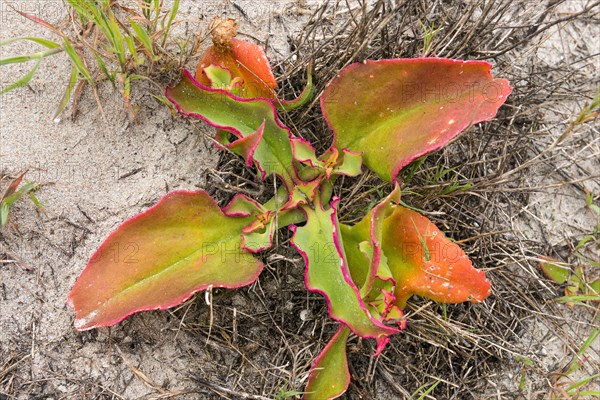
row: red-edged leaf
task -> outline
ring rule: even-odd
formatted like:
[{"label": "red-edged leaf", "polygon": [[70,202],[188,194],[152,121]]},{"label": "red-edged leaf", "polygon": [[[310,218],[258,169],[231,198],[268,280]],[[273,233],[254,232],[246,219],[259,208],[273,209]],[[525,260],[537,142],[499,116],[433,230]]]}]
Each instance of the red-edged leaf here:
[{"label": "red-edged leaf", "polygon": [[293,154],[293,159],[299,162],[304,163],[312,167],[320,166],[321,164],[316,155],[316,151],[310,142],[305,139],[295,137],[291,139]]},{"label": "red-edged leaf", "polygon": [[326,346],[315,360],[312,366],[304,397],[305,400],[327,400],[334,399],[340,396],[347,390],[350,380],[350,376],[346,352],[346,343],[351,330],[342,324]]},{"label": "red-edged leaf", "polygon": [[194,293],[210,286],[232,288],[244,286],[254,282],[264,266],[248,253],[241,250],[241,229],[250,222],[252,218],[238,218],[225,216],[211,197],[205,192],[176,191],[164,196],[154,207],[127,221],[111,234],[92,257],[70,293],[68,302],[75,310],[76,316],[75,327],[80,330],[112,325],[138,311],[169,308],[186,300]]},{"label": "red-edged leaf", "polygon": [[302,182],[295,185],[292,190],[290,194],[288,202],[282,207],[282,211],[289,210],[297,207],[301,204],[311,204],[315,199],[316,194],[318,188],[322,181],[322,179],[318,178],[308,182]]},{"label": "red-edged leaf", "polygon": [[250,224],[246,226],[242,229],[242,249],[255,253],[259,252],[271,247],[273,243],[273,238],[276,228],[273,210],[267,210],[264,206],[242,194],[237,194],[223,210],[226,216],[233,216],[254,217]]},{"label": "red-edged leaf", "polygon": [[276,228],[276,224],[272,218],[264,227],[265,228],[259,230],[255,230],[251,232],[245,233],[242,236],[242,247],[243,249],[253,253],[257,253],[272,247],[273,243],[273,238]]},{"label": "red-edged leaf", "polygon": [[235,153],[242,156],[246,161],[246,165],[249,169],[251,167],[254,161],[254,154],[263,137],[265,123],[263,122],[255,132],[233,142],[227,145],[226,147]]},{"label": "red-edged leaf", "polygon": [[377,339],[377,355],[389,340],[388,336],[400,330],[387,326],[373,317],[368,310],[360,295],[359,289],[352,281],[343,249],[343,244],[339,232],[339,226],[336,213],[336,205],[338,200],[334,200],[330,209],[324,210],[319,201],[315,202],[314,209],[308,206],[301,206],[306,215],[306,224],[301,227],[291,227],[294,232],[292,243],[303,257],[306,265],[305,278],[305,284],[308,290],[322,294],[326,299],[330,316],[334,319],[345,324],[359,336]]},{"label": "red-edged leaf", "polygon": [[[341,225],[341,231],[352,276],[355,282],[362,286],[361,292],[369,304],[377,306],[379,312],[385,306],[384,320],[397,319],[393,314],[399,313],[391,305],[396,305],[400,309],[404,308],[409,297],[415,294],[423,296],[442,303],[457,303],[469,300],[476,302],[484,300],[490,294],[490,283],[483,272],[474,268],[466,255],[458,245],[447,239],[431,221],[417,212],[396,204],[400,195],[398,186],[394,191],[354,226]],[[395,298],[391,300],[391,289]],[[399,323],[404,323],[403,319],[398,319]]]},{"label": "red-edged leaf", "polygon": [[352,152],[346,149],[342,149],[341,159],[333,169],[332,174],[344,175],[352,177],[360,175],[362,171],[362,155],[358,153]]},{"label": "red-edged leaf", "polygon": [[397,323],[402,330],[407,326],[402,310],[396,305],[396,298],[393,292],[397,282],[390,269],[387,258],[382,250],[384,221],[394,211],[395,205],[400,199],[400,190],[398,185],[390,195],[373,208],[359,223],[351,227],[344,225],[339,225],[344,242],[350,271],[355,282],[361,286],[361,295],[370,308],[371,313],[378,316],[380,320],[392,323]]},{"label": "red-edged leaf", "polygon": [[388,264],[396,283],[395,292],[396,304],[403,309],[409,297],[415,294],[443,303],[458,303],[466,301],[481,302],[490,294],[490,283],[483,272],[474,268],[467,256],[459,246],[450,240],[427,218],[417,212],[398,205],[390,216],[383,222],[383,242],[382,249],[388,260]]},{"label": "red-edged leaf", "polygon": [[314,147],[307,140],[300,138],[292,138],[291,141],[294,160],[310,168],[310,172],[306,167],[302,172],[301,177],[308,176],[312,179],[323,173],[329,180],[332,175],[359,176],[361,172],[362,158],[360,154],[344,149],[340,152],[335,148],[331,148],[319,157],[316,156]]},{"label": "red-edged leaf", "polygon": [[297,179],[297,175],[292,163],[292,148],[290,142],[291,132],[279,120],[272,102],[264,99],[245,99],[232,95],[226,91],[205,87],[194,80],[188,71],[184,71],[183,79],[174,87],[167,87],[166,96],[183,115],[199,118],[219,129],[227,130],[241,139],[254,134],[263,126],[262,140],[255,146],[252,158],[260,171],[263,179],[269,174],[274,173],[281,177],[289,189]]},{"label": "red-edged leaf", "polygon": [[307,66],[307,83],[305,87],[301,93],[297,98],[290,100],[284,100],[276,99],[276,105],[278,109],[287,110],[287,111],[292,110],[298,108],[302,106],[312,99],[315,91],[312,76],[313,63],[310,61]]},{"label": "red-edged leaf", "polygon": [[253,98],[257,97],[270,98],[275,98],[274,90],[277,86],[275,79],[271,71],[270,65],[262,48],[255,44],[236,39],[231,39],[231,43],[229,48],[219,48],[212,46],[209,48],[196,68],[195,79],[202,84],[206,86],[210,86],[210,79],[204,72],[204,68],[214,65],[228,69],[233,79],[238,78],[243,79],[242,89],[240,96],[246,98]]},{"label": "red-edged leaf", "polygon": [[354,64],[344,69],[327,87],[321,98],[321,106],[326,119],[335,135],[333,146],[363,153],[365,165],[387,181],[394,180],[401,168],[420,156],[440,148],[469,125],[493,118],[512,90],[507,80],[493,78],[490,72],[492,65],[481,61],[466,61],[431,58],[414,59],[395,59],[375,61]]},{"label": "red-edged leaf", "polygon": [[[394,204],[399,202],[400,198],[400,190],[397,185],[390,195],[378,204],[358,223],[353,226],[341,225],[341,231],[345,245],[345,249],[353,279],[361,288],[361,293],[363,297],[369,293],[374,283],[377,276],[383,279],[388,279],[390,272],[386,272],[384,277],[380,268],[380,263],[383,256],[381,247],[384,221],[393,211]],[[386,259],[385,268],[388,268]],[[368,254],[364,251],[368,249]]]},{"label": "red-edged leaf", "polygon": [[242,217],[254,216],[262,214],[266,211],[263,206],[256,201],[242,194],[236,194],[234,197],[223,209],[224,214],[228,216],[244,216]]},{"label": "red-edged leaf", "polygon": [[203,68],[203,72],[205,76],[208,80],[205,85],[206,86],[216,89],[226,89],[230,84],[232,80],[231,74],[229,70],[225,68],[215,65],[210,65]]}]

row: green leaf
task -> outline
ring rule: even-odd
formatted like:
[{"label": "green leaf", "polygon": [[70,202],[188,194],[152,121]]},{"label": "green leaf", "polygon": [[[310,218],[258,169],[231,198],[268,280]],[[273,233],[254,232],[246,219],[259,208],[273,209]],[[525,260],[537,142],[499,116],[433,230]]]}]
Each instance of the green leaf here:
[{"label": "green leaf", "polygon": [[125,36],[124,38],[124,42],[125,42],[129,51],[132,56],[132,58],[135,62],[136,67],[143,64],[144,60],[144,57],[138,56],[138,52],[137,52],[133,37],[129,36]]},{"label": "green leaf", "polygon": [[[595,380],[600,379],[600,373],[595,374],[582,379],[574,383],[567,388],[567,392],[573,392],[572,396],[577,394],[577,393],[576,389],[585,385]],[[600,395],[600,392],[597,392],[598,395]]]},{"label": "green leaf", "polygon": [[93,51],[93,53],[99,68],[104,74],[108,80],[112,83],[114,88],[116,73],[110,73],[107,68],[106,64],[100,55],[95,51]]},{"label": "green leaf", "polygon": [[597,279],[590,283],[589,284],[589,290],[587,290],[588,294],[594,295],[595,294],[600,294],[600,279]]},{"label": "green leaf", "polygon": [[365,165],[386,181],[393,181],[401,169],[413,160],[441,147],[463,130],[472,124],[493,118],[512,90],[506,79],[495,79],[490,75],[491,64],[479,61],[464,61],[434,58],[415,59],[369,60],[346,67],[328,86],[321,97],[321,107],[328,124],[335,134],[334,147],[363,153]]},{"label": "green leaf", "polygon": [[69,40],[65,36],[64,41],[63,48],[71,60],[73,64],[80,74],[92,85],[93,82],[91,75],[89,71],[82,60],[77,53],[76,53]]},{"label": "green leaf", "polygon": [[42,59],[43,58],[39,58],[34,65],[31,70],[18,80],[11,84],[0,90],[0,95],[28,84],[31,80],[35,74],[41,63]]},{"label": "green leaf", "polygon": [[[377,257],[368,258],[360,249],[361,243],[367,241],[373,249],[381,248],[381,258],[389,270],[395,283],[393,298],[386,301],[403,310],[408,299],[414,294],[429,298],[440,303],[457,303],[466,301],[481,302],[490,294],[490,283],[483,272],[474,268],[466,255],[459,246],[444,236],[442,232],[428,219],[417,212],[402,206],[388,204],[393,193],[354,227],[341,226],[341,231],[353,278],[361,284],[367,285],[374,280],[376,264],[371,261]],[[377,276],[381,282],[386,280],[386,275],[377,270]],[[363,286],[363,294],[367,290]],[[379,209],[385,203],[385,208]]]},{"label": "green leaf", "polygon": [[421,391],[423,389],[428,388],[415,400],[422,400],[426,399],[431,392],[441,383],[441,380],[437,380],[429,386],[427,387],[428,383],[423,385],[413,393],[411,397],[416,397]]},{"label": "green leaf", "polygon": [[145,29],[139,26],[133,19],[128,19],[131,25],[136,34],[136,37],[138,40],[144,47],[151,56],[154,57],[154,52],[153,48],[152,41]]},{"label": "green leaf", "polygon": [[166,106],[175,114],[176,112],[176,110],[173,105],[166,97],[162,95],[158,96],[151,93],[150,94],[151,96]]},{"label": "green leaf", "polygon": [[384,221],[393,211],[394,203],[400,202],[400,190],[397,185],[392,193],[371,210],[360,222],[351,227],[344,225],[341,226],[341,232],[344,239],[346,253],[348,258],[351,273],[355,282],[361,285],[361,293],[364,298],[370,292],[376,278],[379,274],[380,263],[383,255],[381,247]]},{"label": "green leaf", "polygon": [[334,319],[345,324],[359,336],[377,339],[377,355],[389,340],[388,336],[400,330],[386,325],[374,318],[368,310],[360,295],[359,289],[353,281],[348,268],[348,264],[343,249],[343,244],[339,232],[336,209],[337,199],[333,202],[327,211],[323,208],[319,199],[314,202],[314,209],[306,205],[301,207],[306,215],[306,224],[301,227],[291,227],[294,232],[292,243],[303,257],[306,265],[305,278],[305,284],[308,290],[321,293],[326,299],[330,316]]},{"label": "green leaf", "polygon": [[360,154],[351,152],[345,149],[341,153],[342,157],[342,161],[337,164],[333,170],[333,174],[343,175],[352,177],[360,175],[362,172],[362,157]]},{"label": "green leaf", "polygon": [[164,47],[172,24],[178,12],[180,0],[174,0],[171,10],[169,14],[169,18],[167,22],[167,24],[163,32],[162,46]]},{"label": "green leaf", "polygon": [[560,284],[564,283],[568,280],[570,273],[570,269],[568,265],[561,264],[558,260],[547,257],[541,257],[540,267],[546,276],[550,279],[556,283]]},{"label": "green leaf", "polygon": [[[105,34],[109,39],[110,37],[113,47],[111,50],[117,57],[121,66],[122,70],[121,72],[124,72],[126,61],[126,51],[124,43],[126,38],[124,38],[117,22],[109,8],[108,18],[105,17],[106,25],[106,30]],[[135,49],[132,53],[135,57]]]},{"label": "green leaf", "polygon": [[9,185],[0,199],[0,230],[4,227],[8,220],[9,209],[13,204],[19,200],[28,193],[35,205],[41,208],[43,205],[37,200],[33,194],[33,191],[37,189],[38,185],[34,183],[30,182],[20,185],[27,171],[26,170],[14,179]]},{"label": "green leaf", "polygon": [[315,90],[313,82],[312,73],[313,65],[310,61],[307,67],[307,83],[305,87],[301,93],[296,99],[290,100],[276,100],[276,105],[278,109],[288,111],[296,109],[304,105],[313,98]]},{"label": "green leaf", "polygon": [[273,220],[271,220],[264,229],[258,230],[248,233],[244,233],[242,237],[242,248],[253,253],[256,253],[267,249],[272,247],[273,241],[273,235],[275,234],[275,230],[276,226]]},{"label": "green leaf", "polygon": [[334,399],[340,396],[347,390],[350,380],[350,376],[346,352],[346,344],[350,331],[346,326],[342,325],[337,331],[323,350],[314,362],[310,372],[309,379],[305,392],[304,400],[325,400]]},{"label": "green leaf", "polygon": [[36,54],[21,56],[17,56],[0,59],[0,66],[18,63],[22,63],[33,60],[40,60],[40,53],[36,53]]},{"label": "green leaf", "polygon": [[286,184],[289,189],[298,180],[296,172],[292,164],[292,151],[290,142],[291,132],[279,121],[273,105],[270,101],[262,99],[245,99],[234,96],[226,91],[208,88],[197,83],[188,71],[184,71],[184,75],[179,84],[174,87],[168,87],[166,93],[167,98],[172,102],[181,114],[198,118],[203,120],[216,128],[229,131],[241,139],[256,133],[263,123],[264,127],[263,137],[253,153],[253,161],[260,171],[263,179],[272,173],[277,174]]},{"label": "green leaf", "polygon": [[4,227],[8,220],[9,207],[7,203],[2,202],[1,204],[0,202],[0,230]]},{"label": "green leaf", "polygon": [[78,72],[76,67],[72,66],[71,72],[67,86],[56,111],[53,118],[55,120],[66,108],[71,98],[72,92],[74,87],[78,81]]},{"label": "green leaf", "polygon": [[600,301],[600,295],[565,295],[567,296],[560,297],[556,299],[554,299],[558,302],[573,304],[573,303],[582,304],[587,301],[591,301],[596,302]]},{"label": "green leaf", "polygon": [[177,191],[164,196],[156,205],[145,212],[127,221],[111,234],[92,257],[70,293],[68,302],[75,309],[76,317],[75,326],[79,331],[115,324],[133,313],[144,310],[165,309],[182,303],[194,293],[209,287],[237,288],[251,283],[256,280],[264,266],[247,252],[241,250],[241,229],[251,222],[253,218],[229,217],[224,215],[211,197],[204,191],[193,192]]},{"label": "green leaf", "polygon": [[242,249],[255,253],[264,250],[272,246],[273,238],[276,228],[272,210],[268,210],[257,202],[241,194],[237,194],[228,205],[224,207],[223,211],[227,216],[248,217],[255,217],[254,221],[249,225],[243,228],[242,243]]},{"label": "green leaf", "polygon": [[265,123],[263,122],[259,127],[256,132],[250,134],[240,139],[238,139],[231,143],[224,145],[234,153],[242,156],[246,161],[246,167],[249,168],[251,167],[254,161],[254,155],[258,146],[259,146],[263,139],[264,133]]},{"label": "green leaf", "polygon": [[231,74],[228,70],[215,65],[211,65],[202,69],[211,83],[211,88],[216,89],[226,89],[230,84],[232,80]]},{"label": "green leaf", "polygon": [[6,45],[7,45],[20,40],[25,40],[34,42],[50,49],[56,48],[60,48],[60,44],[53,41],[41,38],[33,37],[14,37],[16,38],[11,38],[3,40],[0,40],[0,47]]},{"label": "green leaf", "polygon": [[300,174],[304,181],[314,179],[318,176],[324,176],[328,179],[333,175],[357,176],[361,174],[362,158],[360,154],[351,152],[345,149],[340,152],[334,148],[330,149],[317,158],[314,147],[307,140],[300,138],[292,138],[291,141],[294,160],[311,168],[304,168]]},{"label": "green leaf", "polygon": [[31,200],[38,209],[44,209],[45,207],[45,206],[35,195],[34,191],[37,187],[30,191],[29,192],[28,194]]}]

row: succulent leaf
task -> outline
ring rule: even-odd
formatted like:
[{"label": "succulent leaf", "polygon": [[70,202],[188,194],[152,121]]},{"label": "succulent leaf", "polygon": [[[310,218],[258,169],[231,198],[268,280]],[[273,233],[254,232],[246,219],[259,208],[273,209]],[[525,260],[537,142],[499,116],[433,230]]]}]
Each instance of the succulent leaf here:
[{"label": "succulent leaf", "polygon": [[262,130],[262,139],[255,147],[252,154],[253,161],[261,173],[262,180],[270,173],[276,173],[290,188],[297,179],[297,175],[292,163],[292,148],[290,142],[291,132],[278,119],[274,106],[270,101],[262,99],[245,99],[232,95],[226,91],[208,88],[195,81],[189,72],[185,71],[182,79],[176,86],[167,88],[166,96],[175,106],[181,114],[201,119],[218,129],[227,130],[241,139],[254,135]]},{"label": "succulent leaf", "polygon": [[246,161],[246,167],[250,168],[254,162],[254,155],[257,148],[263,139],[265,123],[264,121],[255,132],[237,140],[225,146],[230,150],[235,153],[243,157]]},{"label": "succulent leaf", "polygon": [[[389,290],[387,286],[383,286],[377,281],[385,281],[387,273],[378,266],[387,266],[394,282],[394,304],[400,309],[404,308],[408,299],[415,294],[443,303],[458,303],[466,301],[481,302],[490,294],[490,283],[483,272],[474,268],[467,256],[459,246],[444,236],[442,232],[427,218],[417,212],[391,202],[394,196],[400,196],[392,193],[357,224],[351,227],[342,225],[341,230],[352,276],[355,281],[363,285],[362,294],[371,292],[369,284]],[[365,254],[365,240],[374,255]],[[380,248],[380,261],[376,261],[376,248]]]},{"label": "succulent leaf", "polygon": [[210,65],[204,68],[204,72],[209,81],[208,86],[214,89],[224,89],[228,87],[231,83],[232,79],[230,71],[224,68],[220,67],[216,65]]},{"label": "succulent leaf", "polygon": [[467,61],[433,58],[397,59],[373,61],[369,60],[346,67],[328,86],[321,97],[321,107],[327,121],[335,136],[332,147],[363,153],[364,164],[384,180],[393,181],[401,169],[413,160],[442,146],[470,125],[493,118],[512,90],[506,79],[494,79],[490,73],[491,65],[481,61]]},{"label": "succulent leaf", "polygon": [[314,94],[315,90],[312,77],[312,67],[313,65],[311,61],[307,67],[307,83],[305,87],[301,93],[297,98],[290,100],[283,100],[277,99],[276,103],[277,109],[289,111],[293,110],[302,106],[312,99]]},{"label": "succulent leaf", "polygon": [[315,360],[312,366],[307,386],[305,391],[304,400],[327,400],[334,399],[340,396],[347,390],[350,380],[350,375],[346,353],[346,345],[350,330],[342,324],[326,346]]},{"label": "succulent leaf", "polygon": [[272,73],[270,65],[265,53],[261,47],[256,44],[236,39],[237,31],[237,23],[232,19],[228,18],[217,22],[212,31],[213,46],[209,47],[196,67],[195,79],[205,86],[211,86],[210,72],[205,70],[213,64],[228,70],[233,79],[242,79],[242,90],[239,97],[250,98],[260,97],[267,98],[275,98],[274,89],[278,86]]},{"label": "succulent leaf", "polygon": [[246,217],[254,215],[258,215],[263,213],[266,211],[263,206],[256,201],[242,194],[236,194],[233,198],[223,209],[224,214],[228,216],[242,216]]},{"label": "succulent leaf", "polygon": [[320,293],[325,296],[328,306],[330,316],[334,319],[345,324],[360,337],[374,338],[377,340],[377,355],[389,340],[388,336],[399,331],[399,329],[387,326],[373,317],[362,299],[358,288],[352,280],[343,248],[342,240],[339,234],[339,227],[336,208],[337,200],[333,201],[329,209],[325,210],[318,199],[313,205],[314,209],[307,205],[301,206],[306,215],[306,224],[301,227],[291,227],[294,232],[292,243],[304,258],[306,266],[305,277],[305,284],[308,290]]},{"label": "succulent leaf", "polygon": [[68,303],[75,309],[76,317],[75,326],[79,331],[116,324],[131,314],[145,310],[164,309],[180,304],[196,292],[212,287],[236,288],[247,285],[256,280],[264,265],[241,248],[241,231],[252,219],[241,217],[229,217],[223,214],[212,198],[204,191],[193,192],[175,191],[165,196],[153,207],[124,223],[108,237],[92,257],[70,293]]}]

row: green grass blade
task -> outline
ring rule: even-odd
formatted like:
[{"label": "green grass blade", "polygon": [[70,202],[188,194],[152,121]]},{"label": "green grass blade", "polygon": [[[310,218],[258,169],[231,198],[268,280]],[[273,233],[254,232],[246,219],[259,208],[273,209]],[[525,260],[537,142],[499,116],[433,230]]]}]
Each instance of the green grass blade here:
[{"label": "green grass blade", "polygon": [[94,56],[97,62],[98,66],[107,78],[113,85],[114,87],[115,81],[115,74],[109,72],[103,59],[102,58],[98,53],[94,52]]},{"label": "green grass blade", "polygon": [[41,56],[35,64],[31,70],[21,78],[15,82],[0,90],[0,95],[10,91],[21,87],[26,85],[30,82],[40,65],[42,60]]},{"label": "green grass blade", "polygon": [[164,30],[162,41],[161,45],[164,46],[166,42],[172,23],[178,12],[179,4],[179,0],[175,0],[171,10],[167,24]]},{"label": "green grass blade", "polygon": [[18,56],[1,59],[0,60],[0,66],[11,64],[19,63],[23,63],[34,59],[40,59],[39,55],[38,54],[40,53],[36,53],[36,54],[24,56]]},{"label": "green grass blade", "polygon": [[[570,375],[580,369],[580,365],[578,357],[582,357],[583,355],[594,342],[600,334],[600,328],[594,328],[590,334],[581,347],[577,353],[577,357],[574,357],[568,366],[567,371],[566,369],[565,375]],[[600,296],[578,296],[581,297],[595,297],[600,301]],[[577,296],[570,296],[573,297],[579,297]]]},{"label": "green grass blade", "polygon": [[590,391],[582,391],[577,393],[580,399],[583,396],[600,396],[600,391],[594,390]]},{"label": "green grass blade", "polygon": [[2,229],[6,223],[8,219],[9,206],[3,202],[1,203],[0,204],[0,229]]},{"label": "green grass blade", "polygon": [[92,19],[92,16],[86,7],[84,2],[76,0],[67,0],[67,2],[76,12],[81,20],[83,21]]},{"label": "green grass blade", "polygon": [[113,14],[111,12],[108,16],[107,24],[107,28],[113,38],[113,52],[118,58],[122,73],[126,71],[126,52],[124,42],[124,38],[116,21]]},{"label": "green grass blade", "polygon": [[57,110],[54,115],[53,119],[55,120],[65,109],[70,101],[73,89],[78,80],[78,72],[76,67],[72,66],[71,72],[68,84],[66,89],[59,103]]},{"label": "green grass blade", "polygon": [[0,59],[0,66],[5,65],[17,63],[21,63],[33,60],[43,59],[44,58],[62,51],[62,48],[53,48],[48,50],[24,56],[17,56]]},{"label": "green grass blade", "polygon": [[175,113],[177,112],[170,101],[163,95],[159,96],[152,94],[150,94],[153,98],[167,106],[171,111]]},{"label": "green grass blade", "polygon": [[45,207],[45,205],[35,196],[34,191],[30,191],[29,194],[29,196],[31,200],[38,209],[44,209]]},{"label": "green grass blade", "polygon": [[580,302],[593,301],[600,301],[600,295],[575,295],[573,296],[565,296],[557,298],[556,301],[564,303],[565,302],[571,302],[580,304],[584,304]]},{"label": "green grass blade", "polygon": [[123,91],[126,102],[129,102],[131,86],[131,76],[127,76],[124,82],[124,87]]},{"label": "green grass blade", "polygon": [[80,74],[92,85],[92,78],[90,72],[84,64],[82,60],[75,51],[66,36],[64,39],[64,43],[63,47],[66,53],[67,53],[73,64]]},{"label": "green grass blade", "polygon": [[[418,400],[423,400],[429,394],[439,385],[441,381],[438,380],[428,387],[426,391],[421,394],[417,399]],[[411,397],[415,397],[420,391],[426,387],[426,383],[425,385],[423,385],[414,392],[411,396]]]},{"label": "green grass blade", "polygon": [[[136,66],[140,65],[142,62],[138,56],[138,53],[136,49],[133,37],[129,36],[124,36],[124,40],[127,45],[128,48],[131,55],[132,55],[135,62]],[[142,59],[143,61],[143,56]]]},{"label": "green grass blade", "polygon": [[600,378],[600,373],[598,373],[591,376],[585,378],[573,384],[567,388],[567,392],[571,392],[575,389],[585,385],[590,382],[599,378]]},{"label": "green grass blade", "polygon": [[145,29],[139,26],[134,20],[130,19],[129,21],[132,27],[136,34],[136,39],[142,44],[149,54],[154,58],[154,53],[153,48],[152,41]]},{"label": "green grass blade", "polygon": [[14,37],[16,38],[11,38],[3,40],[0,41],[0,47],[6,45],[7,45],[20,40],[25,40],[34,42],[39,44],[50,49],[60,47],[60,44],[50,40],[34,37]]}]

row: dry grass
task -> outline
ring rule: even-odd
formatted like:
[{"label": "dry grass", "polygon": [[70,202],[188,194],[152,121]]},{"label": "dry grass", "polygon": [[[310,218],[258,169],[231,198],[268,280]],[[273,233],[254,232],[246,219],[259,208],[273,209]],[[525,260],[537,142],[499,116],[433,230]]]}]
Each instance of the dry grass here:
[{"label": "dry grass", "polygon": [[[447,235],[460,242],[473,261],[488,272],[495,292],[484,304],[445,306],[414,298],[408,308],[409,328],[394,337],[384,355],[372,359],[373,343],[352,338],[348,344],[353,383],[345,398],[380,399],[407,398],[420,387],[441,381],[429,399],[542,399],[557,386],[554,372],[568,364],[593,325],[598,326],[598,307],[569,309],[552,301],[560,292],[541,275],[535,259],[541,254],[570,258],[573,236],[557,241],[533,206],[536,196],[560,189],[569,196],[585,198],[584,187],[599,192],[597,168],[600,143],[597,126],[583,126],[550,151],[543,151],[563,132],[598,84],[595,39],[584,30],[599,19],[598,3],[584,2],[582,12],[562,13],[555,11],[566,1],[554,0],[539,4],[524,0],[452,1],[376,1],[374,5],[330,1],[317,8],[301,34],[292,40],[296,58],[281,61],[276,70],[283,77],[281,93],[289,98],[300,92],[304,81],[304,67],[309,59],[315,63],[317,94],[343,66],[368,58],[432,56],[487,60],[495,64],[495,75],[508,78],[516,89],[495,120],[473,127],[450,146],[427,157],[423,164],[405,175],[404,201],[424,211]],[[305,292],[301,258],[286,245],[290,235],[283,231],[278,238],[280,245],[262,255],[267,267],[260,280],[249,288],[237,292],[216,290],[210,309],[200,296],[167,313],[146,313],[121,326],[113,342],[122,343],[122,337],[132,337],[134,343],[152,344],[158,341],[158,327],[172,332],[188,367],[177,380],[187,388],[188,394],[171,394],[166,387],[148,381],[153,398],[271,398],[288,390],[303,390],[310,364],[335,329],[321,296]],[[268,199],[273,181],[260,185],[237,158],[223,152],[219,164],[203,185],[224,204],[237,190]],[[370,205],[390,190],[375,177],[367,174],[355,179],[341,180],[336,190],[343,200],[340,215],[349,223],[361,217]],[[0,370],[0,399],[9,398],[30,386],[44,383],[27,381],[28,349],[3,354]],[[285,122],[323,151],[332,141],[315,101],[308,107],[283,115]],[[538,53],[556,28],[567,42],[569,32],[581,30],[582,43],[567,58],[546,64]],[[119,394],[90,382],[78,382],[89,398],[119,398]],[[549,365],[544,348],[550,343],[559,343],[566,355]],[[600,357],[596,347],[584,367],[588,373],[600,370]],[[440,29],[424,52],[424,34],[420,23]],[[212,356],[211,364],[196,356],[195,346],[204,347]],[[539,236],[523,236],[522,220],[532,224]],[[528,374],[521,392],[517,390],[521,370]],[[533,366],[522,365],[518,357],[533,360]],[[82,340],[94,340],[94,333],[84,333]],[[543,180],[554,175],[555,188]],[[451,171],[437,179],[439,169]],[[65,379],[50,372],[48,379]]]}]

